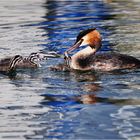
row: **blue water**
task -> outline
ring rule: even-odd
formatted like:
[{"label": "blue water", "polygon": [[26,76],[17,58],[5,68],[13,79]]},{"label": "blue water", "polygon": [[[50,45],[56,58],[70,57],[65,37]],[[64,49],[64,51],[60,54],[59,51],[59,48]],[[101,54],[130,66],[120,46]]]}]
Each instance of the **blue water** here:
[{"label": "blue water", "polygon": [[[0,74],[0,139],[57,139],[74,139],[78,140],[87,139],[105,139],[136,140],[140,139],[140,83],[140,70],[125,71],[113,73],[86,72],[82,73],[78,72],[58,72],[50,71],[49,67],[63,62],[63,57],[59,58],[52,58],[42,62],[42,67],[34,70],[18,70],[16,77],[10,77]],[[140,31],[139,8],[140,4],[139,0],[132,0],[122,1],[118,0],[112,1],[113,0],[78,1],[32,0],[12,0],[12,2],[7,0],[0,0],[0,46],[1,58],[18,54],[27,56],[32,52],[36,52],[42,50],[46,52],[55,51],[63,56],[63,52],[73,44],[77,35],[81,30],[95,27],[101,32],[103,40],[103,45],[102,52],[107,51],[114,50],[122,53],[131,55],[140,59],[140,38]]]}]

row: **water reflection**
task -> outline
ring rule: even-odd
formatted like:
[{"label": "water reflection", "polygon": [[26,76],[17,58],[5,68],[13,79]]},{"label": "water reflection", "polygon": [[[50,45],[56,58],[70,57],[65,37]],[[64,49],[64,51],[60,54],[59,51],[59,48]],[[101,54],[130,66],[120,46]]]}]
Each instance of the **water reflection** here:
[{"label": "water reflection", "polygon": [[76,98],[76,102],[77,101],[84,104],[92,104],[99,103],[112,104],[124,106],[127,105],[140,105],[140,99],[117,99],[109,98],[97,97],[96,95],[92,94],[86,94],[82,96]]},{"label": "water reflection", "polygon": [[71,71],[75,73],[73,75],[74,77],[77,82],[85,82],[83,81],[88,82],[93,82],[99,80],[99,75],[97,73],[93,72],[89,72],[75,71]]},{"label": "water reflection", "polygon": [[140,105],[140,99],[121,99],[109,98],[99,97],[95,94],[85,94],[77,96],[70,96],[70,97],[63,95],[50,95],[44,94],[46,95],[42,95],[44,96],[44,100],[40,103],[43,104],[58,106],[62,106],[65,105],[63,106],[69,105],[73,103],[73,105],[75,105],[74,102],[76,103],[85,104],[95,104],[99,103],[104,104],[111,104],[123,106],[128,105]]},{"label": "water reflection", "polygon": [[[28,71],[18,71],[16,77],[10,78],[4,75],[0,75],[0,89],[0,118],[1,120],[0,139],[115,139],[132,139],[139,138],[139,107],[140,103],[139,86],[139,71],[135,71],[120,73],[92,73],[88,72],[84,73],[74,72],[70,73],[58,72],[51,72],[48,67],[56,65],[64,60],[61,58],[57,58],[46,62],[40,69]],[[139,57],[139,7],[140,3],[136,0],[130,1],[121,0],[87,1],[64,1],[48,0],[44,1],[36,0],[24,0],[20,1],[14,0],[12,4],[7,0],[0,1],[1,9],[0,7],[1,16],[0,33],[1,57],[18,54],[28,55],[28,53],[35,52],[42,49],[46,51],[55,50],[62,54],[68,47],[72,45],[79,31],[85,29],[92,27],[97,27],[103,36],[103,51],[107,51],[114,48],[124,53],[128,53]]]}]

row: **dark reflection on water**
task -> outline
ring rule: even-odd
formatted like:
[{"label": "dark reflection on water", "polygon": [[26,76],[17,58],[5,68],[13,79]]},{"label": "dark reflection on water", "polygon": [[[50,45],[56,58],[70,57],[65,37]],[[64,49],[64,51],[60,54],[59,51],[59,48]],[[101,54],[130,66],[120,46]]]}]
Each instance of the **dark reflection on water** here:
[{"label": "dark reflection on water", "polygon": [[[49,67],[62,62],[63,58],[48,59],[46,62],[42,62],[42,67],[35,70],[18,70],[16,74],[9,76],[0,74],[0,120],[2,120],[0,124],[0,139],[140,139],[139,129],[140,123],[139,114],[140,97],[139,93],[140,89],[140,70],[118,71],[105,73],[93,72],[58,72],[50,71]],[[121,0],[85,1],[78,1],[32,0],[24,0],[20,1],[14,0],[10,4],[8,0],[4,0],[0,2],[0,16],[1,20],[0,27],[0,46],[1,57],[16,54],[26,55],[40,50],[49,51],[54,50],[61,54],[70,46],[74,43],[76,35],[82,30],[92,27],[96,27],[101,32],[103,40],[103,45],[102,52],[107,51],[116,50],[139,58],[139,46],[140,42],[139,37],[140,30],[139,11],[140,2],[137,0],[119,1]]]},{"label": "dark reflection on water", "polygon": [[99,97],[94,94],[84,94],[82,95],[69,97],[64,95],[49,95],[45,94],[47,95],[41,95],[44,96],[44,100],[40,103],[42,104],[51,105],[57,106],[57,105],[61,106],[72,105],[76,103],[85,104],[95,104],[99,103],[106,104],[112,104],[124,106],[125,105],[140,105],[140,99],[123,99],[107,98]]}]

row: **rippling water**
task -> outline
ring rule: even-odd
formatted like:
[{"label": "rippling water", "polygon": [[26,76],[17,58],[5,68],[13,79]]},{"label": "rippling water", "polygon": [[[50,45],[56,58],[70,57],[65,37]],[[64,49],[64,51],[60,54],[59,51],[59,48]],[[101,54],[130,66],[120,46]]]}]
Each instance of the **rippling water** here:
[{"label": "rippling water", "polygon": [[[19,70],[15,78],[4,75],[0,75],[0,134],[0,139],[129,139],[136,140],[140,139],[140,91],[140,70],[130,71],[126,71],[119,73],[94,73],[88,72],[84,73],[72,72],[74,73],[56,72],[50,71],[48,67],[58,64],[64,60],[61,58],[52,58],[46,62],[42,62],[42,67],[35,70]],[[78,32],[91,27],[95,27],[101,32],[103,39],[103,46],[102,51],[114,50],[131,55],[140,59],[140,17],[140,4],[139,0],[110,0],[82,1],[28,0],[11,0],[0,0],[0,50],[1,54],[0,58],[17,54],[28,55],[32,52],[36,52],[41,50],[46,51],[56,51],[61,54],[70,46],[72,45]]]}]

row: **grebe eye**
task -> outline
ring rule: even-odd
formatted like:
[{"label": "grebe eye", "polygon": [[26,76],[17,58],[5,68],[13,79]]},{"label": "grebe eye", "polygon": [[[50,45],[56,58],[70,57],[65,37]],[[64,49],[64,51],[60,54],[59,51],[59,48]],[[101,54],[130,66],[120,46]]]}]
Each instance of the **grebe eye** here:
[{"label": "grebe eye", "polygon": [[90,46],[92,49],[96,49],[96,46],[94,46],[90,45]]}]

